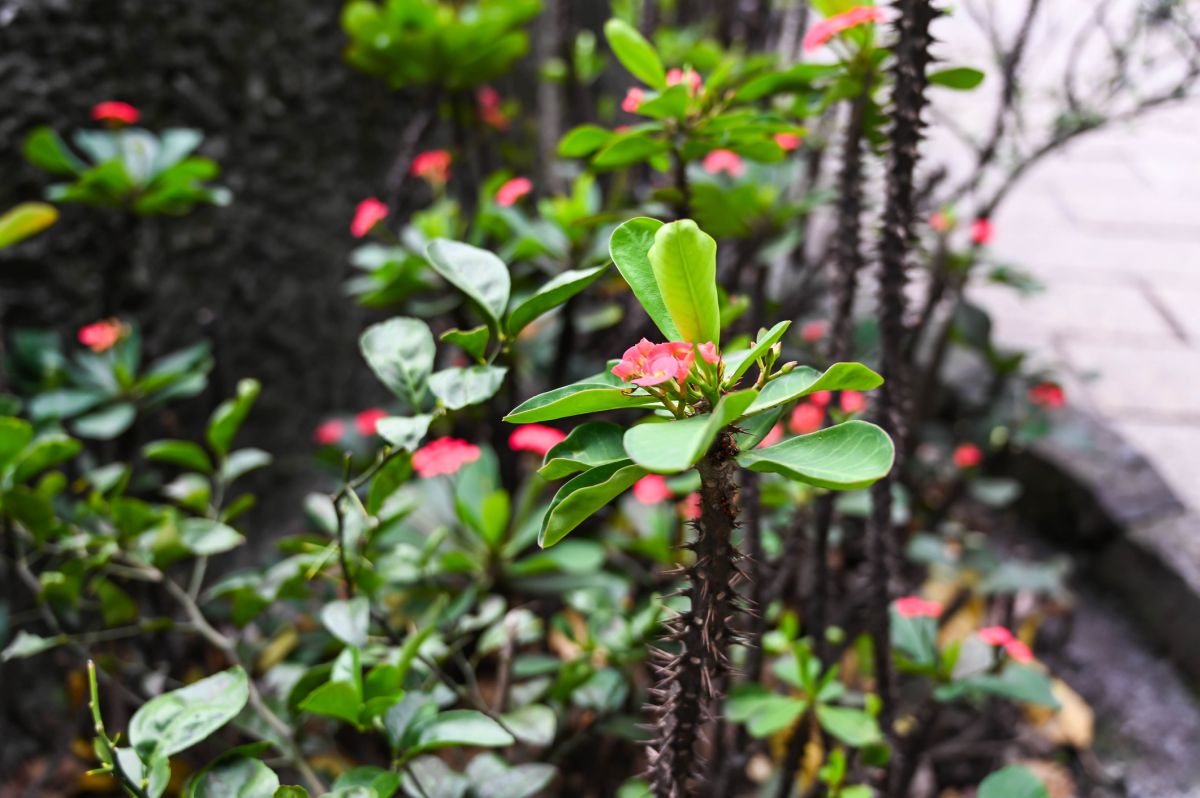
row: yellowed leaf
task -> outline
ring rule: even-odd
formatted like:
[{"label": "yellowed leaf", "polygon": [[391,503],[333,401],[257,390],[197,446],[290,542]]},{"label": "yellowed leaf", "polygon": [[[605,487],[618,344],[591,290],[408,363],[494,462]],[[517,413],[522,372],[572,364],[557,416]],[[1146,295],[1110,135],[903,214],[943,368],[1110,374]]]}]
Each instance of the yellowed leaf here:
[{"label": "yellowed leaf", "polygon": [[1060,679],[1054,678],[1051,683],[1051,692],[1060,704],[1058,711],[1033,705],[1025,705],[1026,715],[1041,736],[1053,744],[1073,747],[1079,749],[1090,748],[1094,738],[1094,712],[1088,703],[1068,685]]}]

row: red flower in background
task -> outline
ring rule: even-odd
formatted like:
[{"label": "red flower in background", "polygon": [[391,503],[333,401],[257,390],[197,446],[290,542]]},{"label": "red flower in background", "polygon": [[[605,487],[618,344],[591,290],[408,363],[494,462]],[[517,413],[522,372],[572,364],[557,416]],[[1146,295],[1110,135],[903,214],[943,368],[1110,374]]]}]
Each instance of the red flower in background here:
[{"label": "red flower in background", "polygon": [[636,113],[644,99],[645,94],[642,88],[631,86],[621,104],[621,109],[629,113]]},{"label": "red flower in background", "polygon": [[667,86],[673,86],[687,81],[689,94],[694,95],[700,94],[703,84],[701,77],[698,72],[690,68],[685,71],[678,68],[672,68],[667,72],[666,79]]},{"label": "red flower in background", "polygon": [[782,424],[776,424],[755,448],[766,448],[773,445],[783,439],[785,432],[784,428]]},{"label": "red flower in background", "polygon": [[700,518],[701,514],[701,495],[697,492],[692,492],[686,496],[680,504],[680,513],[685,520],[695,520]]},{"label": "red flower in background", "polygon": [[815,343],[821,340],[827,334],[828,323],[823,320],[813,320],[805,323],[801,329],[801,336],[803,340],[809,343]]},{"label": "red flower in background", "polygon": [[1065,394],[1062,387],[1056,383],[1047,381],[1036,384],[1028,390],[1028,399],[1033,404],[1049,408],[1059,408],[1065,405]]},{"label": "red flower in background", "polygon": [[503,207],[509,207],[515,204],[518,200],[531,192],[534,184],[526,177],[514,177],[500,186],[496,193],[496,203]]},{"label": "red flower in background", "polygon": [[420,153],[414,158],[410,170],[412,175],[423,179],[433,185],[443,185],[449,180],[449,169],[453,158],[448,150],[433,150]]},{"label": "red flower in background", "polygon": [[981,246],[989,243],[993,236],[993,227],[989,219],[985,218],[977,218],[972,223],[970,233],[970,237],[973,244]]},{"label": "red flower in background", "polygon": [[80,343],[97,353],[106,351],[116,345],[128,332],[128,328],[123,323],[116,319],[109,319],[86,325],[78,330],[77,337]]},{"label": "red flower in background", "polygon": [[322,423],[314,430],[313,437],[318,444],[325,445],[330,445],[335,443],[341,439],[345,432],[345,424],[341,420],[335,419],[331,419]]},{"label": "red flower in background", "polygon": [[512,124],[501,108],[501,96],[497,90],[489,86],[485,86],[478,89],[476,95],[479,116],[486,125],[502,132],[508,130]]},{"label": "red flower in background", "polygon": [[1031,662],[1034,658],[1033,654],[1028,645],[1014,636],[1007,628],[999,626],[981,628],[978,632],[978,636],[986,643],[990,645],[1003,648],[1007,655],[1017,662],[1024,663]]},{"label": "red flower in background", "polygon": [[368,198],[361,201],[357,206],[351,226],[351,234],[358,239],[367,235],[375,225],[387,217],[388,209],[386,205],[376,198]]},{"label": "red flower in background", "polygon": [[832,392],[828,390],[813,392],[807,397],[810,402],[822,408],[827,407],[832,398]]},{"label": "red flower in background", "polygon": [[963,443],[956,448],[953,453],[953,460],[955,464],[961,468],[972,468],[978,466],[982,462],[983,456],[981,449],[973,443]]},{"label": "red flower in background", "polygon": [[636,499],[643,504],[656,504],[669,499],[673,495],[662,475],[650,474],[635,482],[632,490]]},{"label": "red flower in background", "polygon": [[358,433],[364,437],[368,437],[376,434],[378,422],[389,415],[387,411],[381,408],[371,408],[358,413],[355,417],[354,422]]},{"label": "red flower in background", "polygon": [[847,390],[841,392],[839,399],[840,406],[843,412],[849,414],[857,413],[862,411],[866,408],[867,402],[865,395],[858,391]]},{"label": "red flower in background", "polygon": [[822,427],[825,413],[823,407],[812,402],[802,402],[795,407],[790,418],[790,425],[793,432],[802,435],[817,431]]},{"label": "red flower in background", "polygon": [[745,167],[742,158],[736,153],[727,149],[716,149],[707,154],[703,162],[703,168],[709,173],[714,175],[724,172],[732,177],[740,177],[745,173]]},{"label": "red flower in background", "polygon": [[938,618],[944,609],[939,602],[928,600],[918,596],[908,596],[895,600],[894,606],[898,614],[906,618],[925,617]]},{"label": "red flower in background", "polygon": [[1004,646],[1005,653],[1014,660],[1020,663],[1028,663],[1033,661],[1034,657],[1033,653],[1029,646],[1022,641],[1015,639]]},{"label": "red flower in background", "polygon": [[862,24],[880,21],[883,15],[879,8],[867,6],[858,6],[816,23],[810,27],[805,36],[803,42],[803,49],[810,52],[819,48],[829,41],[833,36]]},{"label": "red flower in background", "polygon": [[685,342],[670,342],[655,344],[644,338],[638,344],[626,350],[621,360],[612,370],[613,374],[623,380],[644,387],[654,386],[675,379],[682,384],[688,377],[695,360],[695,353],[692,344]]},{"label": "red flower in background", "polygon": [[952,229],[954,225],[954,220],[951,215],[943,211],[939,210],[934,212],[930,217],[929,222],[931,228],[936,232],[941,233],[945,233]]},{"label": "red flower in background", "polygon": [[552,427],[538,424],[529,424],[518,428],[509,436],[509,447],[515,451],[528,451],[545,456],[549,450],[566,438],[565,433]]},{"label": "red flower in background", "polygon": [[464,440],[450,437],[444,437],[432,441],[413,453],[412,464],[418,474],[425,478],[456,473],[464,464],[477,461],[481,454],[480,448]]},{"label": "red flower in background", "polygon": [[104,101],[93,106],[91,113],[94,120],[127,125],[135,124],[140,117],[140,112],[133,106],[127,103],[118,101]]},{"label": "red flower in background", "polygon": [[798,148],[802,142],[802,137],[796,134],[788,133],[778,133],[773,136],[775,142],[785,151],[790,152]]}]

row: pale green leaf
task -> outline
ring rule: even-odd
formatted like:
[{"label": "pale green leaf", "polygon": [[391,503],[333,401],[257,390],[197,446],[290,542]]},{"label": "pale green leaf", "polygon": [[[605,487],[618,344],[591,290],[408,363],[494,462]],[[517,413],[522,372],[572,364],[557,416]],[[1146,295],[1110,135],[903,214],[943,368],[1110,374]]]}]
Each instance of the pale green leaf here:
[{"label": "pale green leaf", "polygon": [[743,414],[757,396],[757,391],[751,389],[723,396],[712,413],[703,414],[682,420],[643,423],[628,430],[623,439],[625,449],[631,459],[647,471],[664,474],[678,473],[692,467],[711,447],[719,432]]},{"label": "pale green leaf", "polygon": [[778,473],[797,481],[833,490],[849,490],[868,486],[888,474],[894,458],[894,448],[891,440],[881,428],[867,422],[854,420],[809,434],[791,438],[768,448],[759,448],[744,452],[737,458],[740,465],[753,471]]},{"label": "pale green leaf", "polygon": [[653,245],[647,254],[666,309],[681,334],[682,340],[697,343],[712,342],[719,345],[720,327],[720,314],[716,283],[716,241],[701,231],[694,221],[685,219],[664,225],[656,232]]}]

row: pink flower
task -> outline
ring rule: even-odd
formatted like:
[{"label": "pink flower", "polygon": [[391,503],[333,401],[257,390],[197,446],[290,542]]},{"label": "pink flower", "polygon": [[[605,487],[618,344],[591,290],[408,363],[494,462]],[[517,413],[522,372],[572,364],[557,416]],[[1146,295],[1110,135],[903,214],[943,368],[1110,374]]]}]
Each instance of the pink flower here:
[{"label": "pink flower", "polygon": [[814,320],[805,323],[801,329],[801,336],[803,340],[809,343],[815,343],[821,340],[826,334],[828,325],[826,321],[822,320]]},{"label": "pink flower", "polygon": [[873,23],[881,20],[883,14],[879,8],[867,6],[858,6],[821,21],[811,26],[804,37],[803,44],[804,50],[810,52],[817,49],[825,44],[834,36],[844,31],[865,23]]},{"label": "pink flower", "polygon": [[951,215],[943,211],[939,210],[931,214],[929,221],[930,227],[936,232],[941,233],[945,233],[952,229],[954,225],[954,220]]},{"label": "pink flower", "polygon": [[832,392],[828,390],[814,392],[809,395],[808,400],[819,407],[823,408],[829,405],[832,398]]},{"label": "pink flower", "polygon": [[636,113],[644,99],[645,93],[640,87],[631,87],[628,91],[621,104],[622,110],[629,113]]},{"label": "pink flower", "polygon": [[673,86],[682,83],[687,79],[689,95],[695,96],[700,93],[703,84],[700,75],[694,70],[690,68],[685,71],[678,68],[672,68],[667,72],[666,79],[667,86]]},{"label": "pink flower", "polygon": [[716,149],[707,154],[703,162],[703,168],[709,173],[714,175],[724,172],[732,177],[739,177],[744,174],[745,168],[742,158],[735,152],[725,149]]},{"label": "pink flower", "polygon": [[756,448],[765,448],[773,445],[783,439],[785,432],[782,424],[776,424],[763,439]]},{"label": "pink flower", "polygon": [[427,181],[432,185],[443,185],[449,180],[449,170],[452,160],[450,152],[446,150],[433,150],[420,153],[413,160],[410,170],[411,174]]},{"label": "pink flower", "polygon": [[795,407],[790,418],[790,426],[795,433],[803,435],[811,433],[821,429],[824,421],[824,408],[812,402],[802,402]]},{"label": "pink flower", "polygon": [[106,351],[116,345],[128,332],[128,327],[117,319],[113,318],[89,324],[79,329],[77,335],[79,342],[97,353]]},{"label": "pink flower", "polygon": [[839,400],[841,409],[845,414],[853,414],[863,411],[866,407],[867,402],[863,393],[856,391],[847,390],[841,392]]},{"label": "pink flower", "polygon": [[701,517],[701,495],[697,492],[692,492],[686,496],[680,504],[680,513],[685,520],[695,520]]},{"label": "pink flower", "polygon": [[354,421],[356,429],[361,436],[368,437],[375,434],[377,425],[380,420],[389,416],[388,412],[380,408],[372,408],[359,412],[355,417]]},{"label": "pink flower", "polygon": [[953,462],[962,469],[977,467],[982,462],[983,456],[982,452],[979,447],[971,443],[963,443],[956,448],[953,453]]},{"label": "pink flower", "polygon": [[650,474],[635,482],[633,488],[633,494],[638,501],[644,504],[656,504],[669,499],[673,495],[662,475]]},{"label": "pink flower", "polygon": [[450,437],[442,437],[434,440],[415,451],[412,457],[412,464],[417,473],[424,478],[455,473],[465,464],[479,460],[481,453],[480,448],[464,440]]},{"label": "pink flower", "polygon": [[1034,656],[1032,650],[1024,642],[1017,639],[1013,639],[1007,643],[1004,647],[1005,652],[1014,660],[1020,663],[1028,663],[1034,660]]},{"label": "pink flower", "polygon": [[982,628],[978,631],[978,635],[983,642],[993,646],[1004,646],[1015,639],[1013,635],[1007,628],[1000,626],[992,626]]},{"label": "pink flower", "polygon": [[1061,386],[1057,383],[1046,381],[1033,386],[1028,390],[1028,399],[1033,404],[1049,408],[1059,408],[1065,405],[1065,395]]},{"label": "pink flower", "polygon": [[133,106],[127,103],[118,101],[107,101],[96,104],[92,109],[91,113],[94,120],[129,125],[136,123],[140,116],[140,112]]},{"label": "pink flower", "polygon": [[720,356],[717,349],[711,341],[706,343],[698,345],[696,348],[702,359],[709,364],[717,364],[720,360]]},{"label": "pink flower", "polygon": [[973,244],[982,246],[988,244],[992,238],[993,234],[993,228],[991,222],[986,218],[977,218],[972,222],[970,233],[970,237]]},{"label": "pink flower", "polygon": [[509,207],[515,204],[519,199],[532,191],[533,185],[529,179],[524,177],[514,177],[500,186],[496,193],[496,203],[503,207]]},{"label": "pink flower", "polygon": [[671,342],[654,344],[643,338],[638,344],[626,350],[620,362],[612,368],[612,373],[624,381],[631,381],[635,384],[644,387],[654,386],[675,379],[681,384],[688,378],[695,356],[693,344],[685,342]]},{"label": "pink flower", "polygon": [[898,614],[906,618],[925,617],[936,618],[940,616],[943,610],[942,605],[935,601],[927,600],[918,596],[908,596],[895,600],[894,606]]},{"label": "pink flower", "polygon": [[345,425],[341,420],[335,419],[330,419],[320,424],[314,431],[313,437],[316,442],[322,445],[330,445],[335,443],[343,437],[345,430]]},{"label": "pink flower", "polygon": [[790,152],[798,148],[802,142],[802,137],[796,134],[782,132],[774,135],[774,140],[779,147],[785,151]]},{"label": "pink flower", "polygon": [[485,124],[499,131],[507,131],[511,124],[501,107],[501,97],[497,90],[489,86],[485,86],[478,89],[476,95],[479,116]]},{"label": "pink flower", "polygon": [[368,198],[361,201],[357,206],[351,226],[351,232],[354,237],[361,238],[365,236],[381,221],[387,217],[388,209],[386,205],[376,198]]},{"label": "pink flower", "polygon": [[509,436],[509,447],[515,451],[530,451],[545,457],[549,450],[566,438],[565,433],[552,427],[538,424],[529,424],[518,428]]}]

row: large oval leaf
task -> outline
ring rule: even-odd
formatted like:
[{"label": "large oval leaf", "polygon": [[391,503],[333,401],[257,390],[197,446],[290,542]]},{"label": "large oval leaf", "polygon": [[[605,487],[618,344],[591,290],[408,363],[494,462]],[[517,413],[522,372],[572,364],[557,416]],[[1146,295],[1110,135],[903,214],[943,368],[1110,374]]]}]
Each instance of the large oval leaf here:
[{"label": "large oval leaf", "polygon": [[694,221],[686,219],[663,225],[656,233],[653,245],[647,254],[666,309],[681,334],[682,340],[698,343],[712,342],[719,343],[720,329],[720,316],[716,282],[716,241],[701,231]]},{"label": "large oval leaf", "polygon": [[627,393],[627,389],[600,382],[581,382],[561,387],[530,398],[506,415],[503,420],[515,424],[540,422],[589,413],[616,409],[645,407],[658,404],[658,399],[643,393]]},{"label": "large oval leaf", "polygon": [[551,546],[558,542],[587,518],[628,489],[639,479],[647,474],[646,470],[628,460],[622,460],[591,469],[577,476],[562,486],[555,496],[544,517],[538,540],[539,545],[543,547]]},{"label": "large oval leaf", "polygon": [[722,429],[741,416],[758,394],[754,389],[723,396],[712,413],[699,415],[688,419],[657,423],[644,423],[630,429],[624,434],[624,446],[630,458],[643,468],[654,473],[673,474],[689,469],[707,452]]},{"label": "large oval leaf", "polygon": [[452,710],[438,715],[420,729],[417,745],[408,754],[453,746],[499,747],[513,744],[516,740],[499,723],[481,712],[473,710]]},{"label": "large oval leaf", "polygon": [[634,28],[624,21],[617,18],[607,20],[604,29],[605,35],[613,52],[621,63],[630,73],[649,86],[661,90],[666,87],[666,74],[660,58],[652,45]]},{"label": "large oval leaf", "polygon": [[436,349],[431,331],[425,322],[418,319],[399,317],[370,326],[360,337],[360,349],[368,365],[384,385],[399,397],[407,400],[414,409],[418,409],[425,392],[426,382],[432,370]]},{"label": "large oval leaf", "polygon": [[248,681],[245,671],[238,666],[152,699],[138,709],[129,724],[129,738],[132,745],[146,758],[151,751],[157,756],[167,757],[186,749],[201,741],[234,718],[248,701]]},{"label": "large oval leaf", "polygon": [[819,391],[836,390],[869,391],[883,384],[883,377],[860,363],[835,363],[822,373],[808,366],[801,366],[789,373],[771,381],[762,389],[756,400],[747,411],[747,415],[755,414]]},{"label": "large oval leaf", "polygon": [[890,438],[881,428],[867,422],[854,420],[803,436],[795,437],[770,447],[743,452],[737,460],[742,466],[754,471],[778,473],[797,481],[833,490],[848,490],[866,487],[888,474],[894,460],[894,447]]},{"label": "large oval leaf", "polygon": [[218,763],[200,775],[191,794],[195,798],[273,798],[280,786],[279,778],[268,766],[258,759],[247,757],[237,757]]},{"label": "large oval leaf", "polygon": [[550,449],[545,456],[544,462],[538,473],[544,480],[556,480],[573,473],[627,458],[622,440],[625,430],[621,426],[608,422],[587,422],[573,429],[565,439]]},{"label": "large oval leaf", "polygon": [[508,317],[506,327],[509,336],[514,337],[527,325],[538,317],[562,304],[595,282],[608,268],[608,263],[591,269],[565,271],[548,281],[532,295],[516,306]]},{"label": "large oval leaf", "polygon": [[429,388],[448,410],[455,410],[485,401],[493,396],[500,387],[507,372],[507,368],[482,365],[468,368],[450,368],[442,370],[431,375],[428,381]]},{"label": "large oval leaf", "polygon": [[648,257],[648,252],[654,243],[655,235],[664,225],[661,221],[646,217],[639,217],[626,222],[615,229],[610,238],[609,251],[614,262],[636,297],[651,319],[667,339],[673,341],[681,340],[682,336],[668,312]]},{"label": "large oval leaf", "polygon": [[445,279],[468,297],[471,302],[485,317],[490,328],[497,329],[508,302],[511,288],[511,278],[506,264],[493,253],[470,245],[445,239],[436,239],[426,248],[426,256],[433,268]]}]

